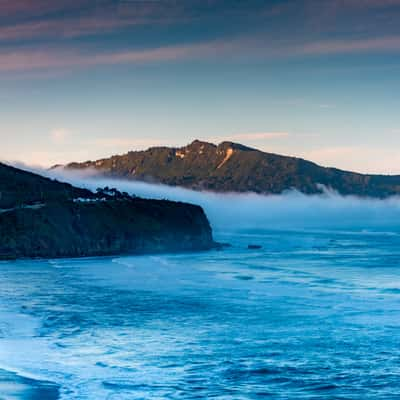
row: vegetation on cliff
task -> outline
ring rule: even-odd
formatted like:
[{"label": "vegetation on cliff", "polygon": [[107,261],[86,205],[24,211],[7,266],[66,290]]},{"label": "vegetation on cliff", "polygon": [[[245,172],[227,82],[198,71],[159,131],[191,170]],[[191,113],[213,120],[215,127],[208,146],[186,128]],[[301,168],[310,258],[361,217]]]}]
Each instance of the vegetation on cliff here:
[{"label": "vegetation on cliff", "polygon": [[198,190],[204,189],[220,192],[252,192],[268,194],[279,194],[287,190],[294,189],[307,194],[321,193],[322,185],[344,195],[353,195],[383,198],[388,196],[400,194],[400,176],[367,175],[330,168],[325,168],[306,160],[264,152],[231,142],[224,142],[217,146],[213,144],[196,140],[189,145],[181,148],[155,147],[144,151],[133,151],[126,154],[95,161],[68,164],[65,168],[72,169],[91,168],[106,176],[128,179],[141,180],[185,187]]},{"label": "vegetation on cliff", "polygon": [[0,164],[0,259],[8,259],[24,257],[38,257],[45,258],[106,255],[125,253],[135,254],[157,252],[192,251],[209,249],[214,246],[210,225],[201,207],[189,204],[160,200],[145,200],[111,189],[106,188],[94,193],[14,168]]}]

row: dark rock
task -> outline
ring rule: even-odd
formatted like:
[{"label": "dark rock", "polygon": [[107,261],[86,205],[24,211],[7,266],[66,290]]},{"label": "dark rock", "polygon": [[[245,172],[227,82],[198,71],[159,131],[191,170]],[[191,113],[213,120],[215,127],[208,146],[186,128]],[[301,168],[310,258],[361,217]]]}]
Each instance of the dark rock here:
[{"label": "dark rock", "polygon": [[223,250],[223,249],[232,247],[232,245],[228,243],[217,243],[219,242],[216,243],[214,248],[217,250]]},{"label": "dark rock", "polygon": [[248,249],[261,249],[262,247],[261,245],[251,244],[249,244],[248,247]]}]

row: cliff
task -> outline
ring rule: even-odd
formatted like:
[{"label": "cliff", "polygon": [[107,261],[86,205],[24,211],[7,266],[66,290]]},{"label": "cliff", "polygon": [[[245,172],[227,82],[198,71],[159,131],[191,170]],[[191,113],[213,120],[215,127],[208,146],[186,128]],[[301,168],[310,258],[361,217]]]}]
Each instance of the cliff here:
[{"label": "cliff", "polygon": [[[0,165],[4,177],[9,167],[9,171],[20,184],[13,184],[14,190],[10,189],[10,183],[0,182],[1,193],[6,193],[3,203],[7,208],[0,208],[0,259],[31,258],[45,258],[133,254],[206,250],[215,247],[209,222],[201,207],[189,204],[160,200],[146,200],[118,193],[108,194],[104,192],[94,193],[32,174],[3,165]],[[36,179],[42,191],[38,194],[33,183]],[[28,179],[32,186],[23,186],[24,179]]]}]

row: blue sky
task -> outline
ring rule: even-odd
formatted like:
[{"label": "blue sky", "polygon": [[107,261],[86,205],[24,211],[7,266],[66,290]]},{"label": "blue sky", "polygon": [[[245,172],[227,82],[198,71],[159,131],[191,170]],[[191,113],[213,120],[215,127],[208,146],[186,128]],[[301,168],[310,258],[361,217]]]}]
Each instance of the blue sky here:
[{"label": "blue sky", "polygon": [[0,159],[43,165],[98,158],[156,145],[184,145],[197,138],[216,142],[232,140],[265,150],[308,158],[321,164],[366,172],[400,173],[400,73],[400,0],[298,0],[294,1],[188,0],[68,0],[0,0]]}]

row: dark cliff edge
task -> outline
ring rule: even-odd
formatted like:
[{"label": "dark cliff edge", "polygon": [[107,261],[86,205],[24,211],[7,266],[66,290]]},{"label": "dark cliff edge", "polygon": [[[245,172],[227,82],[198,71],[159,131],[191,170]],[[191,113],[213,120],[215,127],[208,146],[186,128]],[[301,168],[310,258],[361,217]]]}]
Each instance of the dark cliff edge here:
[{"label": "dark cliff edge", "polygon": [[[97,194],[36,175],[0,164],[0,177],[4,178],[10,173],[14,181],[0,179],[0,259],[33,258],[58,258],[99,256],[123,254],[140,254],[149,253],[195,251],[207,250],[216,247],[209,222],[202,208],[194,205],[163,200],[150,200],[133,197],[115,192],[113,196],[102,192]],[[33,184],[37,178],[38,186]]]}]

